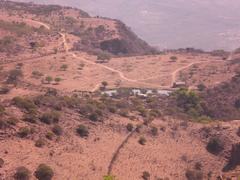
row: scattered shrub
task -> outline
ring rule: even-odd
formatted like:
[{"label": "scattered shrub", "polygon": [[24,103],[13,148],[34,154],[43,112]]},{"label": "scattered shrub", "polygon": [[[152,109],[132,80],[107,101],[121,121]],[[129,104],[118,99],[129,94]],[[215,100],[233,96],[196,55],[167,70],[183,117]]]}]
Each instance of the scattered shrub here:
[{"label": "scattered shrub", "polygon": [[52,132],[48,132],[45,136],[47,139],[52,140],[54,135]]},{"label": "scattered shrub", "polygon": [[126,127],[129,132],[131,132],[132,131],[134,127],[133,128],[133,124],[129,123],[128,123]]},{"label": "scattered shrub", "polygon": [[88,137],[89,133],[88,128],[87,127],[83,125],[79,125],[77,129],[78,130],[76,130],[80,137]]},{"label": "scattered shrub", "polygon": [[23,75],[22,71],[19,69],[15,69],[10,71],[8,76],[7,79],[7,83],[10,84],[16,84]]},{"label": "scattered shrub", "polygon": [[10,88],[6,86],[2,86],[4,87],[0,87],[0,94],[6,94],[10,92]]},{"label": "scattered shrub", "polygon": [[138,141],[140,143],[138,144],[145,145],[146,143],[146,139],[144,137],[140,137]]},{"label": "scattered shrub", "polygon": [[35,142],[35,146],[40,148],[44,146],[45,145],[45,141],[43,139],[39,139]]},{"label": "scattered shrub", "polygon": [[240,138],[240,126],[237,131],[237,134]]},{"label": "scattered shrub", "polygon": [[99,53],[97,56],[97,60],[103,63],[106,62],[108,62],[111,58],[110,54],[106,53]]},{"label": "scattered shrub", "polygon": [[202,164],[200,162],[196,162],[195,165],[195,169],[197,170],[201,170],[202,168]]},{"label": "scattered shrub", "polygon": [[120,109],[118,113],[120,116],[124,117],[128,117],[129,115],[129,113],[127,109]]},{"label": "scattered shrub", "polygon": [[142,125],[137,125],[136,130],[137,133],[140,133],[141,131]]},{"label": "scattered shrub", "polygon": [[53,78],[51,76],[47,76],[45,79],[49,85],[53,80]]},{"label": "scattered shrub", "polygon": [[200,84],[197,86],[199,91],[202,91],[206,89],[206,86],[204,84]]},{"label": "scattered shrub", "polygon": [[237,99],[235,102],[235,107],[238,109],[240,109],[240,99]]},{"label": "scattered shrub", "polygon": [[57,83],[55,84],[59,84],[59,83],[62,79],[59,77],[57,77],[53,80]]},{"label": "scattered shrub", "polygon": [[111,175],[107,175],[102,178],[105,180],[115,180],[115,177]]},{"label": "scattered shrub", "polygon": [[45,164],[40,164],[35,172],[35,177],[39,180],[51,180],[54,175],[54,173],[51,167]]},{"label": "scattered shrub", "polygon": [[60,117],[60,113],[56,111],[50,111],[52,112],[48,112],[43,114],[42,115],[40,119],[43,123],[49,124],[56,123],[59,121]]},{"label": "scattered shrub", "polygon": [[1,157],[0,159],[0,168],[2,168],[4,164],[4,161]]},{"label": "scattered shrub", "polygon": [[61,70],[66,71],[68,67],[68,65],[67,64],[63,64],[60,68]]},{"label": "scattered shrub", "polygon": [[14,97],[12,101],[13,101],[14,105],[15,105],[19,108],[24,109],[29,112],[35,112],[36,110],[36,105],[29,99],[24,98],[20,97]]},{"label": "scattered shrub", "polygon": [[96,113],[92,113],[89,115],[89,119],[94,122],[98,121],[99,119],[99,115]]},{"label": "scattered shrub", "polygon": [[151,129],[151,133],[153,136],[157,136],[158,134],[158,128],[156,127],[152,127]]},{"label": "scattered shrub", "polygon": [[198,170],[187,170],[185,174],[188,180],[203,180],[203,175],[202,171]]},{"label": "scattered shrub", "polygon": [[142,177],[144,180],[149,180],[150,178],[150,173],[148,171],[144,171]]},{"label": "scattered shrub", "polygon": [[32,113],[28,114],[25,114],[23,118],[24,121],[32,123],[37,123],[38,119],[36,115]]},{"label": "scattered shrub", "polygon": [[213,137],[215,138],[211,138],[208,143],[206,148],[208,151],[209,152],[216,155],[220,153],[224,148],[224,146],[220,139],[217,137]]},{"label": "scattered shrub", "polygon": [[17,124],[18,120],[18,119],[14,117],[9,117],[11,118],[8,118],[7,122],[10,126],[11,125],[15,126]]},{"label": "scattered shrub", "polygon": [[27,127],[23,127],[19,129],[18,133],[19,137],[23,138],[27,137],[30,133],[31,132],[29,128]]},{"label": "scattered shrub", "polygon": [[170,59],[173,63],[174,62],[178,59],[176,56],[171,56]]},{"label": "scattered shrub", "polygon": [[42,73],[38,71],[33,71],[32,74],[34,77],[38,78],[44,75],[42,74],[44,73]]},{"label": "scattered shrub", "polygon": [[4,106],[0,104],[0,115],[3,115],[5,111],[5,107]]},{"label": "scattered shrub", "polygon": [[57,136],[61,136],[63,134],[63,130],[62,130],[61,126],[57,125],[54,125],[52,129],[53,133],[57,135]]},{"label": "scattered shrub", "polygon": [[17,180],[29,180],[31,176],[31,172],[25,167],[21,166],[23,167],[18,167],[16,170],[15,174],[14,175],[14,179]]}]

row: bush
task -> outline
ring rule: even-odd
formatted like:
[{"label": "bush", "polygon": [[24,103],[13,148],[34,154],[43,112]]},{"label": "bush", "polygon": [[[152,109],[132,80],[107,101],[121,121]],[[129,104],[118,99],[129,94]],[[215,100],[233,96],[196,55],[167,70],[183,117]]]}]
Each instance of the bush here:
[{"label": "bush", "polygon": [[187,170],[185,174],[188,180],[203,180],[203,175],[202,171],[198,170]]},{"label": "bush", "polygon": [[100,62],[105,62],[106,60],[106,62],[110,60],[111,58],[110,54],[106,53],[99,53],[97,56],[97,60],[102,61]]},{"label": "bush", "polygon": [[4,106],[0,104],[0,115],[3,115],[5,111],[5,107]]},{"label": "bush", "polygon": [[0,168],[2,168],[4,164],[4,161],[1,157],[0,159]]},{"label": "bush", "polygon": [[146,139],[144,137],[140,137],[138,141],[140,143],[138,144],[145,145],[146,143]]},{"label": "bush", "polygon": [[97,121],[99,120],[99,115],[96,113],[91,113],[88,118],[92,121],[96,122]]},{"label": "bush", "polygon": [[23,75],[21,70],[19,69],[15,69],[10,71],[8,76],[7,79],[7,83],[10,84],[16,84],[18,81]]},{"label": "bush", "polygon": [[66,70],[68,67],[68,65],[67,64],[63,64],[60,68],[61,70],[66,71]]},{"label": "bush", "polygon": [[61,126],[57,125],[54,125],[52,129],[52,132],[58,136],[61,136],[63,134],[63,130],[62,130]]},{"label": "bush", "polygon": [[0,120],[0,129],[4,129],[8,127],[8,125],[5,120],[1,119]]},{"label": "bush", "polygon": [[151,133],[153,136],[157,136],[158,134],[158,128],[154,127],[151,128]]},{"label": "bush", "polygon": [[240,109],[240,99],[237,99],[235,102],[235,107],[238,109]]},{"label": "bush", "polygon": [[180,89],[175,92],[175,95],[178,108],[179,107],[186,113],[195,118],[197,118],[199,116],[204,115],[201,98],[200,97],[199,95],[192,91],[190,91],[186,89]]},{"label": "bush", "polygon": [[45,79],[49,85],[53,80],[53,78],[51,76],[47,76]]},{"label": "bush", "polygon": [[197,86],[199,91],[202,91],[206,89],[206,86],[204,84],[200,84]]},{"label": "bush", "polygon": [[129,115],[129,113],[127,109],[120,109],[118,113],[120,116],[124,117],[128,117]]},{"label": "bush", "polygon": [[144,180],[149,180],[150,178],[150,173],[146,171],[144,171],[142,177]]},{"label": "bush", "polygon": [[29,112],[34,112],[36,109],[36,107],[34,103],[30,100],[25,98],[19,97],[14,97],[12,101],[13,101],[14,105],[15,105],[19,108],[24,109]]},{"label": "bush", "polygon": [[220,139],[216,137],[212,138],[211,138],[208,143],[206,148],[208,151],[209,152],[216,155],[220,153],[224,148],[224,146]]},{"label": "bush", "polygon": [[52,112],[48,112],[43,114],[42,115],[40,119],[43,123],[49,124],[56,123],[59,121],[60,117],[60,113],[56,111],[50,111]]},{"label": "bush", "polygon": [[111,175],[107,175],[102,178],[105,180],[115,180],[115,177]]},{"label": "bush", "polygon": [[176,56],[171,56],[170,59],[173,63],[174,62],[178,59]]},{"label": "bush", "polygon": [[28,114],[24,115],[23,120],[27,122],[33,123],[37,123],[38,117],[37,119],[36,115],[31,113],[32,114]]},{"label": "bush", "polygon": [[51,180],[54,175],[54,173],[51,167],[50,167],[45,164],[40,164],[35,172],[35,177],[39,180]]},{"label": "bush", "polygon": [[48,132],[45,136],[47,139],[52,140],[54,135],[52,132]]},{"label": "bush", "polygon": [[9,125],[13,125],[14,126],[18,123],[18,119],[15,118],[15,117],[12,117],[8,118],[7,122]]},{"label": "bush", "polygon": [[23,127],[19,129],[18,133],[19,137],[23,138],[27,137],[30,133],[31,132],[29,128],[27,127]]},{"label": "bush", "polygon": [[39,139],[35,142],[35,146],[40,148],[44,146],[45,145],[45,141],[43,139]]},{"label": "bush", "polygon": [[88,137],[89,133],[88,128],[83,125],[79,125],[77,129],[78,130],[76,130],[80,137]]},{"label": "bush", "polygon": [[29,180],[31,176],[30,174],[32,173],[27,169],[28,168],[21,166],[23,167],[18,167],[16,170],[15,174],[14,175],[14,179],[17,180]]},{"label": "bush", "polygon": [[0,94],[6,94],[10,92],[10,88],[6,86],[2,87],[0,87]]},{"label": "bush", "polygon": [[131,132],[132,131],[134,127],[133,128],[133,124],[129,123],[128,123],[126,127],[129,132]]}]

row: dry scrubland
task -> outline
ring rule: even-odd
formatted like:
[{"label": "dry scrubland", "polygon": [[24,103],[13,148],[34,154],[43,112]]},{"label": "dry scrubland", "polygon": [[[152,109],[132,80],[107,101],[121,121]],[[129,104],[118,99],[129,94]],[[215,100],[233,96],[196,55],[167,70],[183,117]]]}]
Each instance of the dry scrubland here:
[{"label": "dry scrubland", "polygon": [[[128,179],[139,180],[168,180],[182,179],[193,180],[237,178],[240,174],[239,137],[240,96],[239,91],[240,76],[238,71],[239,65],[239,55],[236,50],[234,55],[224,52],[217,56],[212,53],[189,51],[177,51],[158,53],[138,37],[119,21],[98,17],[93,18],[83,11],[66,7],[54,6],[46,6],[8,2],[0,2],[0,79],[0,179],[5,180],[15,179],[20,180],[37,179],[42,180],[68,180],[87,180],[98,179],[111,180],[115,179],[122,180]],[[172,89],[173,82],[184,81],[190,89],[174,89],[174,93],[169,96],[154,95],[145,97],[134,96],[125,88],[160,89]],[[101,96],[100,91],[117,87],[119,94],[115,97]]]}]

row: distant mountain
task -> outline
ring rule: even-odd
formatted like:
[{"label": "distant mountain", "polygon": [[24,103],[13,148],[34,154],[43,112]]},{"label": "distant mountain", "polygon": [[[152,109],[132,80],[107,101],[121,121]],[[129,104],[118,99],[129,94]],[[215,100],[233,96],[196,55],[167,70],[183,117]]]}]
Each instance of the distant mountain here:
[{"label": "distant mountain", "polygon": [[93,15],[100,15],[120,19],[133,29],[139,36],[151,44],[163,48],[179,48],[190,47],[201,48],[206,50],[213,49],[232,49],[239,47],[240,41],[240,10],[240,0],[170,0],[120,0],[116,1],[108,0],[39,0],[32,0],[37,3],[46,3],[67,5],[77,7],[86,11]]}]

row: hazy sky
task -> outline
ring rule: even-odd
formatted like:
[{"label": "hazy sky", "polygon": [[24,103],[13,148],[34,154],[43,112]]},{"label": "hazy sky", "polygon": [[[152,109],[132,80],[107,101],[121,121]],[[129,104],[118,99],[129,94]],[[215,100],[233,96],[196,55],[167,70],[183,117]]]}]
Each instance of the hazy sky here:
[{"label": "hazy sky", "polygon": [[232,49],[240,46],[240,0],[66,0],[33,0],[35,3],[41,3],[62,4],[77,7],[86,11],[92,15],[100,15],[120,19],[133,29],[138,35],[152,45],[162,48],[169,48],[192,47],[206,49]]}]

